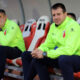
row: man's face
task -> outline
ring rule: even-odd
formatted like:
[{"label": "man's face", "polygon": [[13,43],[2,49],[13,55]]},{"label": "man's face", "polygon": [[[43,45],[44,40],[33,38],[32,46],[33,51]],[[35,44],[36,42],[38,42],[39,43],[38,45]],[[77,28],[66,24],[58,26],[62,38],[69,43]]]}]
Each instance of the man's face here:
[{"label": "man's face", "polygon": [[65,19],[67,15],[67,13],[65,11],[64,14],[62,8],[58,7],[60,8],[54,9],[52,9],[53,21],[56,25],[60,25]]},{"label": "man's face", "polygon": [[2,13],[0,13],[0,27],[1,29],[4,25],[7,17],[5,17],[7,16]]}]

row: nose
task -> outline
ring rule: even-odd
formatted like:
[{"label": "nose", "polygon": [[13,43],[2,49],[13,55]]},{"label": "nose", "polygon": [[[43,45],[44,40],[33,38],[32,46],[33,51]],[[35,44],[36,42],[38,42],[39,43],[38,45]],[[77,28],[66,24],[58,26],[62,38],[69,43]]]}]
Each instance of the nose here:
[{"label": "nose", "polygon": [[59,17],[56,15],[55,14],[54,19],[57,19]]}]

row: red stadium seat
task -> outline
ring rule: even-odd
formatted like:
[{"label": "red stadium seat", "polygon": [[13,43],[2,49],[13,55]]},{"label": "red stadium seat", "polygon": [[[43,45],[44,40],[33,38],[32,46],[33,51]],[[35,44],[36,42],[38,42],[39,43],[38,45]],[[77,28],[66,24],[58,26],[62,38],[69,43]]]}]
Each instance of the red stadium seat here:
[{"label": "red stadium seat", "polygon": [[40,18],[40,20],[44,18],[44,23],[42,20],[43,24],[42,22],[43,26],[43,28],[42,28],[44,31],[44,35],[38,39],[36,44],[35,47],[36,49],[39,45],[40,47],[40,44],[44,42],[45,40],[50,27],[50,23],[48,18],[46,17],[48,16],[44,16]]},{"label": "red stadium seat", "polygon": [[42,42],[46,37],[50,26],[50,21],[48,17],[49,16],[42,16],[38,19],[37,24],[37,25],[34,37],[30,45],[28,50],[31,51],[35,48],[37,48]]},{"label": "red stadium seat", "polygon": [[23,32],[23,36],[25,44],[26,49],[27,51],[29,47],[35,34],[36,26],[36,20],[32,19],[30,19],[30,21],[29,19],[25,25],[24,31]]}]

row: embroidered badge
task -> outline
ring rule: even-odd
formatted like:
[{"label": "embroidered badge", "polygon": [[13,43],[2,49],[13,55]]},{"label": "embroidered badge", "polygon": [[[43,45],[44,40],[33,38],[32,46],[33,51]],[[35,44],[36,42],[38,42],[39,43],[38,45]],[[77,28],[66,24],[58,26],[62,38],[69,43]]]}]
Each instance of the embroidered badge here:
[{"label": "embroidered badge", "polygon": [[14,29],[14,27],[10,27],[13,29]]},{"label": "embroidered badge", "polygon": [[63,31],[63,39],[65,36],[65,31]]},{"label": "embroidered badge", "polygon": [[72,29],[71,27],[71,31],[74,31],[73,27]]}]

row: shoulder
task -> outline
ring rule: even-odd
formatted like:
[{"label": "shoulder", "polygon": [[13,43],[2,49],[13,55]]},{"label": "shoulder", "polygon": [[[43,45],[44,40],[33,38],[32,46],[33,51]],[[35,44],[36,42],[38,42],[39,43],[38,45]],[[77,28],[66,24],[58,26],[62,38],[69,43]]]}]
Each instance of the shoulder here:
[{"label": "shoulder", "polygon": [[6,29],[9,31],[14,31],[18,30],[19,26],[16,24],[17,23],[11,20],[7,19],[6,21],[5,28]]},{"label": "shoulder", "polygon": [[9,20],[9,24],[15,25],[18,26],[16,22],[12,20]]},{"label": "shoulder", "polygon": [[66,25],[67,23],[67,28],[73,27],[78,28],[80,28],[80,27],[77,21],[76,21],[71,18],[67,18],[67,22]]},{"label": "shoulder", "polygon": [[55,23],[52,23],[50,26],[50,30],[55,28]]},{"label": "shoulder", "polygon": [[17,23],[12,20],[9,20],[8,18],[7,26],[16,28],[19,27]]},{"label": "shoulder", "polygon": [[78,31],[80,32],[80,25],[76,22],[78,21],[72,20],[71,20],[66,28],[67,31],[79,32]]}]

